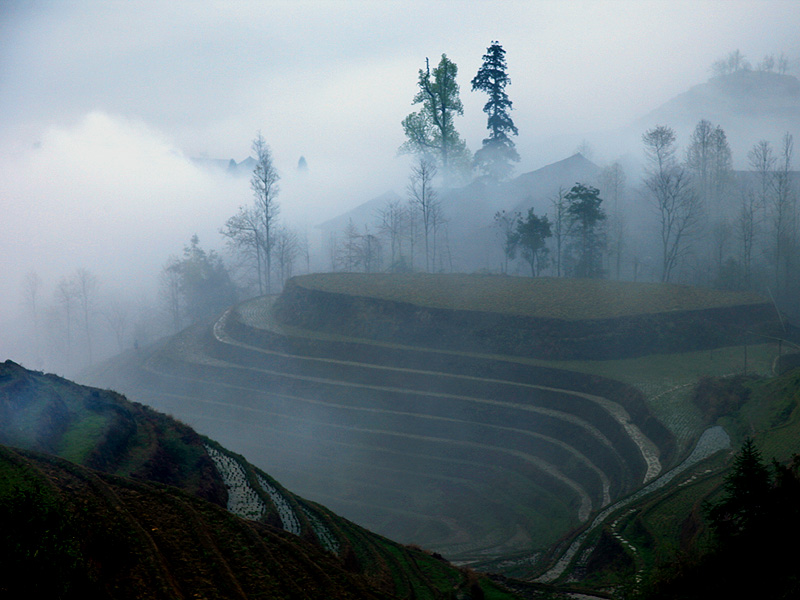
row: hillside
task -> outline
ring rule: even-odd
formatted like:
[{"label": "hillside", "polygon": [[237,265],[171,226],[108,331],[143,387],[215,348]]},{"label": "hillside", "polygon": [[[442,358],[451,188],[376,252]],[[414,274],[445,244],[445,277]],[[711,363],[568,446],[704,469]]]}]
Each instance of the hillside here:
[{"label": "hillside", "polygon": [[217,506],[173,488],[96,472],[58,458],[0,447],[0,540],[0,592],[4,597],[113,598],[348,598],[394,598],[345,568],[332,554],[272,527],[236,517]]},{"label": "hillside", "polygon": [[669,125],[675,129],[680,140],[687,140],[697,123],[702,119],[718,124],[725,130],[732,149],[736,168],[745,168],[747,154],[755,143],[762,139],[771,140],[775,143],[787,132],[796,136],[800,128],[800,82],[795,76],[761,71],[741,70],[730,74],[711,78],[706,82],[694,86],[647,113],[622,132],[623,144],[630,148],[641,148],[641,134],[648,129],[660,125]]},{"label": "hillside", "polygon": [[134,403],[115,393],[81,386],[55,376],[31,372],[9,361],[0,365],[0,442],[28,450],[0,446],[0,497],[4,542],[0,589],[12,592],[39,586],[43,593],[72,597],[147,598],[204,597],[334,598],[443,597],[453,591],[481,587],[486,597],[511,598],[485,578],[458,569],[431,554],[396,544],[369,532],[289,492],[265,472],[170,417]]},{"label": "hillside", "polygon": [[[372,276],[337,274],[296,278],[280,298],[257,298],[232,307],[211,326],[196,326],[155,347],[120,357],[93,372],[93,379],[177,415],[251,459],[303,495],[320,500],[351,519],[402,541],[419,543],[453,559],[523,578],[543,577],[542,581],[586,580],[591,588],[613,586],[614,572],[601,558],[609,554],[644,572],[653,565],[649,548],[674,548],[676,532],[648,521],[620,519],[644,503],[686,494],[694,500],[705,491],[695,485],[719,475],[742,434],[728,422],[734,404],[695,399],[694,387],[701,376],[725,376],[743,371],[768,377],[777,366],[781,347],[765,335],[779,323],[760,298],[677,286],[580,281],[561,282],[482,276]],[[534,358],[513,352],[514,344],[474,347],[453,342],[453,329],[484,333],[474,319],[491,314],[507,319],[548,318],[583,332],[600,322],[637,319],[641,335],[670,340],[671,347],[632,353],[619,343],[614,356],[562,360],[556,352]],[[631,557],[618,537],[620,524],[642,525],[665,543],[649,544]],[[654,513],[655,523],[672,518],[667,501]],[[408,333],[416,326],[436,333],[417,340]],[[659,324],[664,333],[653,336],[653,323]],[[699,342],[689,334],[706,333]]]}]

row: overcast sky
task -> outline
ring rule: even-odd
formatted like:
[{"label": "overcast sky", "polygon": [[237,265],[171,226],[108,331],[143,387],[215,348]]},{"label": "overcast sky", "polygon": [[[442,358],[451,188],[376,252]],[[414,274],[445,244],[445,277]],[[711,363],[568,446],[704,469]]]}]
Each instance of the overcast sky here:
[{"label": "overcast sky", "polygon": [[[400,122],[412,109],[418,70],[429,56],[434,64],[444,52],[457,64],[465,114],[456,125],[474,152],[485,135],[484,95],[470,92],[469,84],[489,43],[496,39],[506,48],[514,120],[519,129],[520,174],[564,157],[548,155],[545,141],[551,136],[619,128],[708,77],[710,64],[738,47],[754,64],[767,52],[800,57],[800,5],[797,0],[715,1],[435,1],[201,2],[156,1],[48,2],[0,0],[0,298],[0,325],[17,310],[22,277],[32,269],[50,283],[82,266],[97,272],[107,286],[132,287],[155,275],[170,253],[177,253],[195,231],[208,248],[222,246],[217,230],[250,196],[247,181],[231,182],[198,169],[186,157],[203,156],[241,161],[249,154],[251,140],[259,129],[270,145],[282,177],[281,202],[286,219],[296,224],[304,217],[313,225],[391,188],[402,193],[408,165],[395,154],[403,139]],[[301,154],[309,163],[308,177],[299,179],[295,168]]]}]

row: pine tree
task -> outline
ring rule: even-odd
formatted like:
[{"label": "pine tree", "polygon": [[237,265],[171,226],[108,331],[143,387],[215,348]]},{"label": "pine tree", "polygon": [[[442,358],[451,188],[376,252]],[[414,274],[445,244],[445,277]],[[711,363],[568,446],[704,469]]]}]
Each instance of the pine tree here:
[{"label": "pine tree", "polygon": [[475,153],[475,165],[491,178],[498,180],[507,178],[513,170],[512,162],[519,162],[520,158],[509,135],[518,135],[518,131],[509,114],[512,104],[504,89],[510,82],[506,69],[505,51],[497,41],[493,41],[483,58],[483,63],[478,72],[471,82],[472,91],[485,91],[490,97],[482,110],[488,115],[487,127],[490,131],[489,137],[483,140],[483,147]]},{"label": "pine tree", "polygon": [[764,465],[761,455],[751,438],[747,438],[735,458],[732,470],[726,478],[724,487],[725,497],[710,509],[709,515],[712,526],[720,542],[724,544],[734,538],[747,538],[759,532],[766,516],[768,497],[771,485],[769,469]]}]

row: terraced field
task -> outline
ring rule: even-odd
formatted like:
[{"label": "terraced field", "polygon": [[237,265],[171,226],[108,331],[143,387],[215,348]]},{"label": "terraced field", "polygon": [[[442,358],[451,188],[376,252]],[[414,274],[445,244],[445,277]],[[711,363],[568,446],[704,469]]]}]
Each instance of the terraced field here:
[{"label": "terraced field", "polygon": [[259,465],[291,489],[393,539],[420,544],[454,559],[469,561],[547,546],[598,510],[658,475],[674,453],[672,436],[650,416],[636,389],[602,378],[484,357],[346,339],[282,326],[271,319],[271,298],[260,298],[232,308],[211,327],[194,327],[127,367],[127,378],[110,383],[133,398],[175,415]]}]

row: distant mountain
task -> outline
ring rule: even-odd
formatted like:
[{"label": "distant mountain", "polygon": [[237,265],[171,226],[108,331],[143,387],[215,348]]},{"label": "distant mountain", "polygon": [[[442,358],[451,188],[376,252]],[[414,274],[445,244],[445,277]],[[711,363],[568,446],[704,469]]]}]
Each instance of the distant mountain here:
[{"label": "distant mountain", "polygon": [[699,121],[705,119],[725,130],[734,155],[734,162],[737,168],[745,168],[747,152],[760,140],[765,139],[777,144],[786,131],[796,137],[800,135],[800,81],[794,76],[767,72],[742,70],[731,74],[712,78],[704,83],[694,86],[663,104],[636,121],[622,131],[623,143],[636,150],[641,148],[641,135],[648,129],[658,125],[668,125],[677,131],[679,145],[685,149],[689,137]]},{"label": "distant mountain", "polygon": [[194,157],[190,159],[194,164],[207,169],[214,169],[224,171],[231,175],[238,176],[251,176],[256,163],[255,159],[250,156],[238,163],[233,159],[216,159],[204,157]]},{"label": "distant mountain", "polygon": [[793,76],[761,71],[739,71],[731,74],[712,78],[705,83],[696,85],[647,114],[635,123],[642,125],[648,125],[655,122],[672,123],[676,126],[693,126],[701,117],[716,122],[753,119],[768,120],[781,129],[793,128],[800,124],[800,81]]}]

